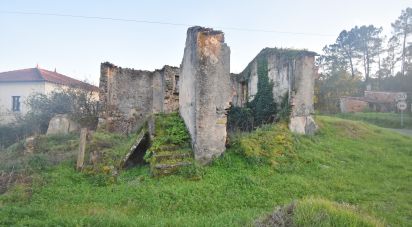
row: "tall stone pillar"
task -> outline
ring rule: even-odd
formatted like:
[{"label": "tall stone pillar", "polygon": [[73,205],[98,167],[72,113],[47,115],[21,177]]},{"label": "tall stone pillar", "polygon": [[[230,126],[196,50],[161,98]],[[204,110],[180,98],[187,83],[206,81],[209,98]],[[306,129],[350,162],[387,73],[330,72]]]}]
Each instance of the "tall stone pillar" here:
[{"label": "tall stone pillar", "polygon": [[314,106],[313,102],[315,77],[317,76],[317,69],[314,62],[316,57],[312,56],[303,56],[295,60],[297,61],[295,63],[296,67],[295,71],[296,70],[292,87],[291,92],[291,106],[292,104],[291,113],[289,127],[291,131],[296,133],[303,134],[314,134],[318,128],[314,120],[312,115],[314,112]]},{"label": "tall stone pillar", "polygon": [[232,89],[230,79],[230,50],[224,41],[224,36],[223,32],[196,26],[188,29],[184,55],[181,67],[179,101],[179,109],[180,113],[183,118],[192,138],[192,145],[195,155],[195,159],[204,164],[208,163],[216,156],[218,156],[224,152],[227,134],[226,130],[227,116],[227,110],[230,106],[231,94]]}]

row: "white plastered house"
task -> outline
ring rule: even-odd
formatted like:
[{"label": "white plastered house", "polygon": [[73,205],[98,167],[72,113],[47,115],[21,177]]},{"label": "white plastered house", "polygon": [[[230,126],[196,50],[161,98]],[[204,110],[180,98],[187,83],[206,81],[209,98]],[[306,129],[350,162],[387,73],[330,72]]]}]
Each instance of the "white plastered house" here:
[{"label": "white plastered house", "polygon": [[25,104],[26,98],[35,93],[48,94],[55,90],[70,87],[84,89],[93,92],[93,96],[98,96],[98,87],[89,84],[52,71],[50,71],[36,67],[34,68],[24,69],[0,73],[0,124],[7,124],[16,120],[16,115],[24,115],[28,110]]}]

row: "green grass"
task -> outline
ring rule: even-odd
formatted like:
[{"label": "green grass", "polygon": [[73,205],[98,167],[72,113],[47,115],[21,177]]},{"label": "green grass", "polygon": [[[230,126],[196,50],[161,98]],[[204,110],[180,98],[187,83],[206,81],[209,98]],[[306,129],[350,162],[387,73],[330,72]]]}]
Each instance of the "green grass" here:
[{"label": "green grass", "polygon": [[[203,176],[201,180],[193,181],[181,176],[171,176],[158,179],[150,177],[148,166],[136,168],[121,172],[115,184],[98,184],[99,178],[74,171],[73,161],[42,172],[41,176],[34,180],[31,190],[17,187],[0,196],[0,225],[61,226],[238,226],[251,225],[258,219],[272,212],[276,206],[282,206],[296,200],[303,205],[297,207],[295,221],[305,226],[312,226],[332,224],[338,226],[342,223],[355,226],[371,223],[395,226],[410,226],[412,222],[412,140],[408,137],[368,124],[330,117],[321,116],[317,118],[321,131],[314,136],[301,136],[288,134],[276,127],[269,126],[259,131],[235,139],[231,148],[221,157],[203,169]],[[292,141],[289,153],[277,152],[279,145],[272,153],[272,148],[271,136],[264,136],[278,130],[283,133],[284,138],[278,138],[279,141]],[[260,147],[260,154],[269,158],[270,162],[256,162],[246,156],[245,150],[251,143],[266,144]],[[322,198],[312,203],[311,198]],[[251,142],[242,145],[242,140]],[[324,219],[319,220],[319,213]]]},{"label": "green grass", "polygon": [[177,148],[190,148],[190,137],[189,133],[186,128],[185,124],[183,120],[178,113],[172,113],[170,114],[159,114],[155,116],[155,133],[153,141],[151,150],[158,152],[163,152],[162,148],[166,146],[173,146]]},{"label": "green grass", "polygon": [[12,145],[4,150],[0,151],[0,171],[33,172],[46,169],[50,166],[55,165],[65,160],[74,158],[78,151],[78,145],[79,147],[78,139],[79,135],[74,133],[70,134],[62,135],[49,135],[51,136],[42,135],[35,138],[34,143],[34,153],[25,153],[24,148],[24,141],[21,141]]},{"label": "green grass", "polygon": [[295,209],[294,208],[293,223],[297,226],[314,226],[318,227],[341,226],[362,226],[366,227],[383,226],[383,224],[375,218],[371,217],[364,213],[360,213],[356,208],[349,204],[340,204],[323,199],[313,198],[308,198],[298,202]]},{"label": "green grass", "polygon": [[[361,121],[377,125],[382,127],[391,128],[401,128],[401,117],[400,113],[388,113],[368,112],[361,112],[357,113],[340,113],[335,116],[346,119],[355,120]],[[412,129],[412,115],[409,113],[404,113],[404,127],[402,128]]]},{"label": "green grass", "polygon": [[[116,133],[110,133],[102,131],[97,132],[93,133],[91,140],[86,146],[87,152],[85,153],[89,153],[93,151],[98,151],[100,155],[100,167],[111,166],[119,169],[121,165],[124,158],[129,151],[135,141],[137,136],[139,132],[134,133],[128,136]],[[86,159],[86,164],[92,164],[87,162],[87,156]]]}]

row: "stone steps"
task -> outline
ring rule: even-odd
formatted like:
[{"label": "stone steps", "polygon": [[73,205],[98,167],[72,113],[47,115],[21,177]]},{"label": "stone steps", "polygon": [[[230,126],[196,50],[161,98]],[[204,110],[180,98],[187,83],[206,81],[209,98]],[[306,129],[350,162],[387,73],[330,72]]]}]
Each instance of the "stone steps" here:
[{"label": "stone steps", "polygon": [[[193,165],[194,158],[189,139],[190,137],[184,125],[183,121],[177,113],[168,115],[162,114],[155,116],[154,120],[155,130],[152,144],[154,144],[150,150],[151,154],[149,162],[152,176],[159,177],[170,175],[177,173],[177,175],[182,168]],[[178,139],[183,137],[187,136],[186,142]],[[167,130],[174,126],[174,130]]]},{"label": "stone steps", "polygon": [[172,150],[159,152],[155,152],[152,157],[151,170],[153,176],[157,177],[170,175],[178,172],[182,167],[189,166],[193,164],[193,155],[190,149],[177,149],[173,151]]},{"label": "stone steps", "polygon": [[168,160],[179,160],[183,161],[183,160],[192,158],[192,154],[188,153],[164,153],[156,154],[156,152],[153,156],[155,162],[160,162]]},{"label": "stone steps", "polygon": [[152,173],[155,177],[171,175],[177,172],[183,167],[192,165],[194,163],[187,161],[181,161],[183,162],[178,162],[171,164],[155,164],[152,168]]}]

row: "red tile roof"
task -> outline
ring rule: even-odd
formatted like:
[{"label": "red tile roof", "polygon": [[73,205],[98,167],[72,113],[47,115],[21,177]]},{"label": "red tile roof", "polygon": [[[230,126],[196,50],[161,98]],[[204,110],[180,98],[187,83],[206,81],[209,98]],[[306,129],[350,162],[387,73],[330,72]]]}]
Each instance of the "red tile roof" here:
[{"label": "red tile roof", "polygon": [[31,68],[6,72],[0,73],[0,83],[11,82],[48,82],[56,84],[64,85],[72,87],[77,87],[85,89],[94,91],[98,91],[100,89],[97,87],[89,84],[69,77],[61,74],[43,69],[37,68]]}]

